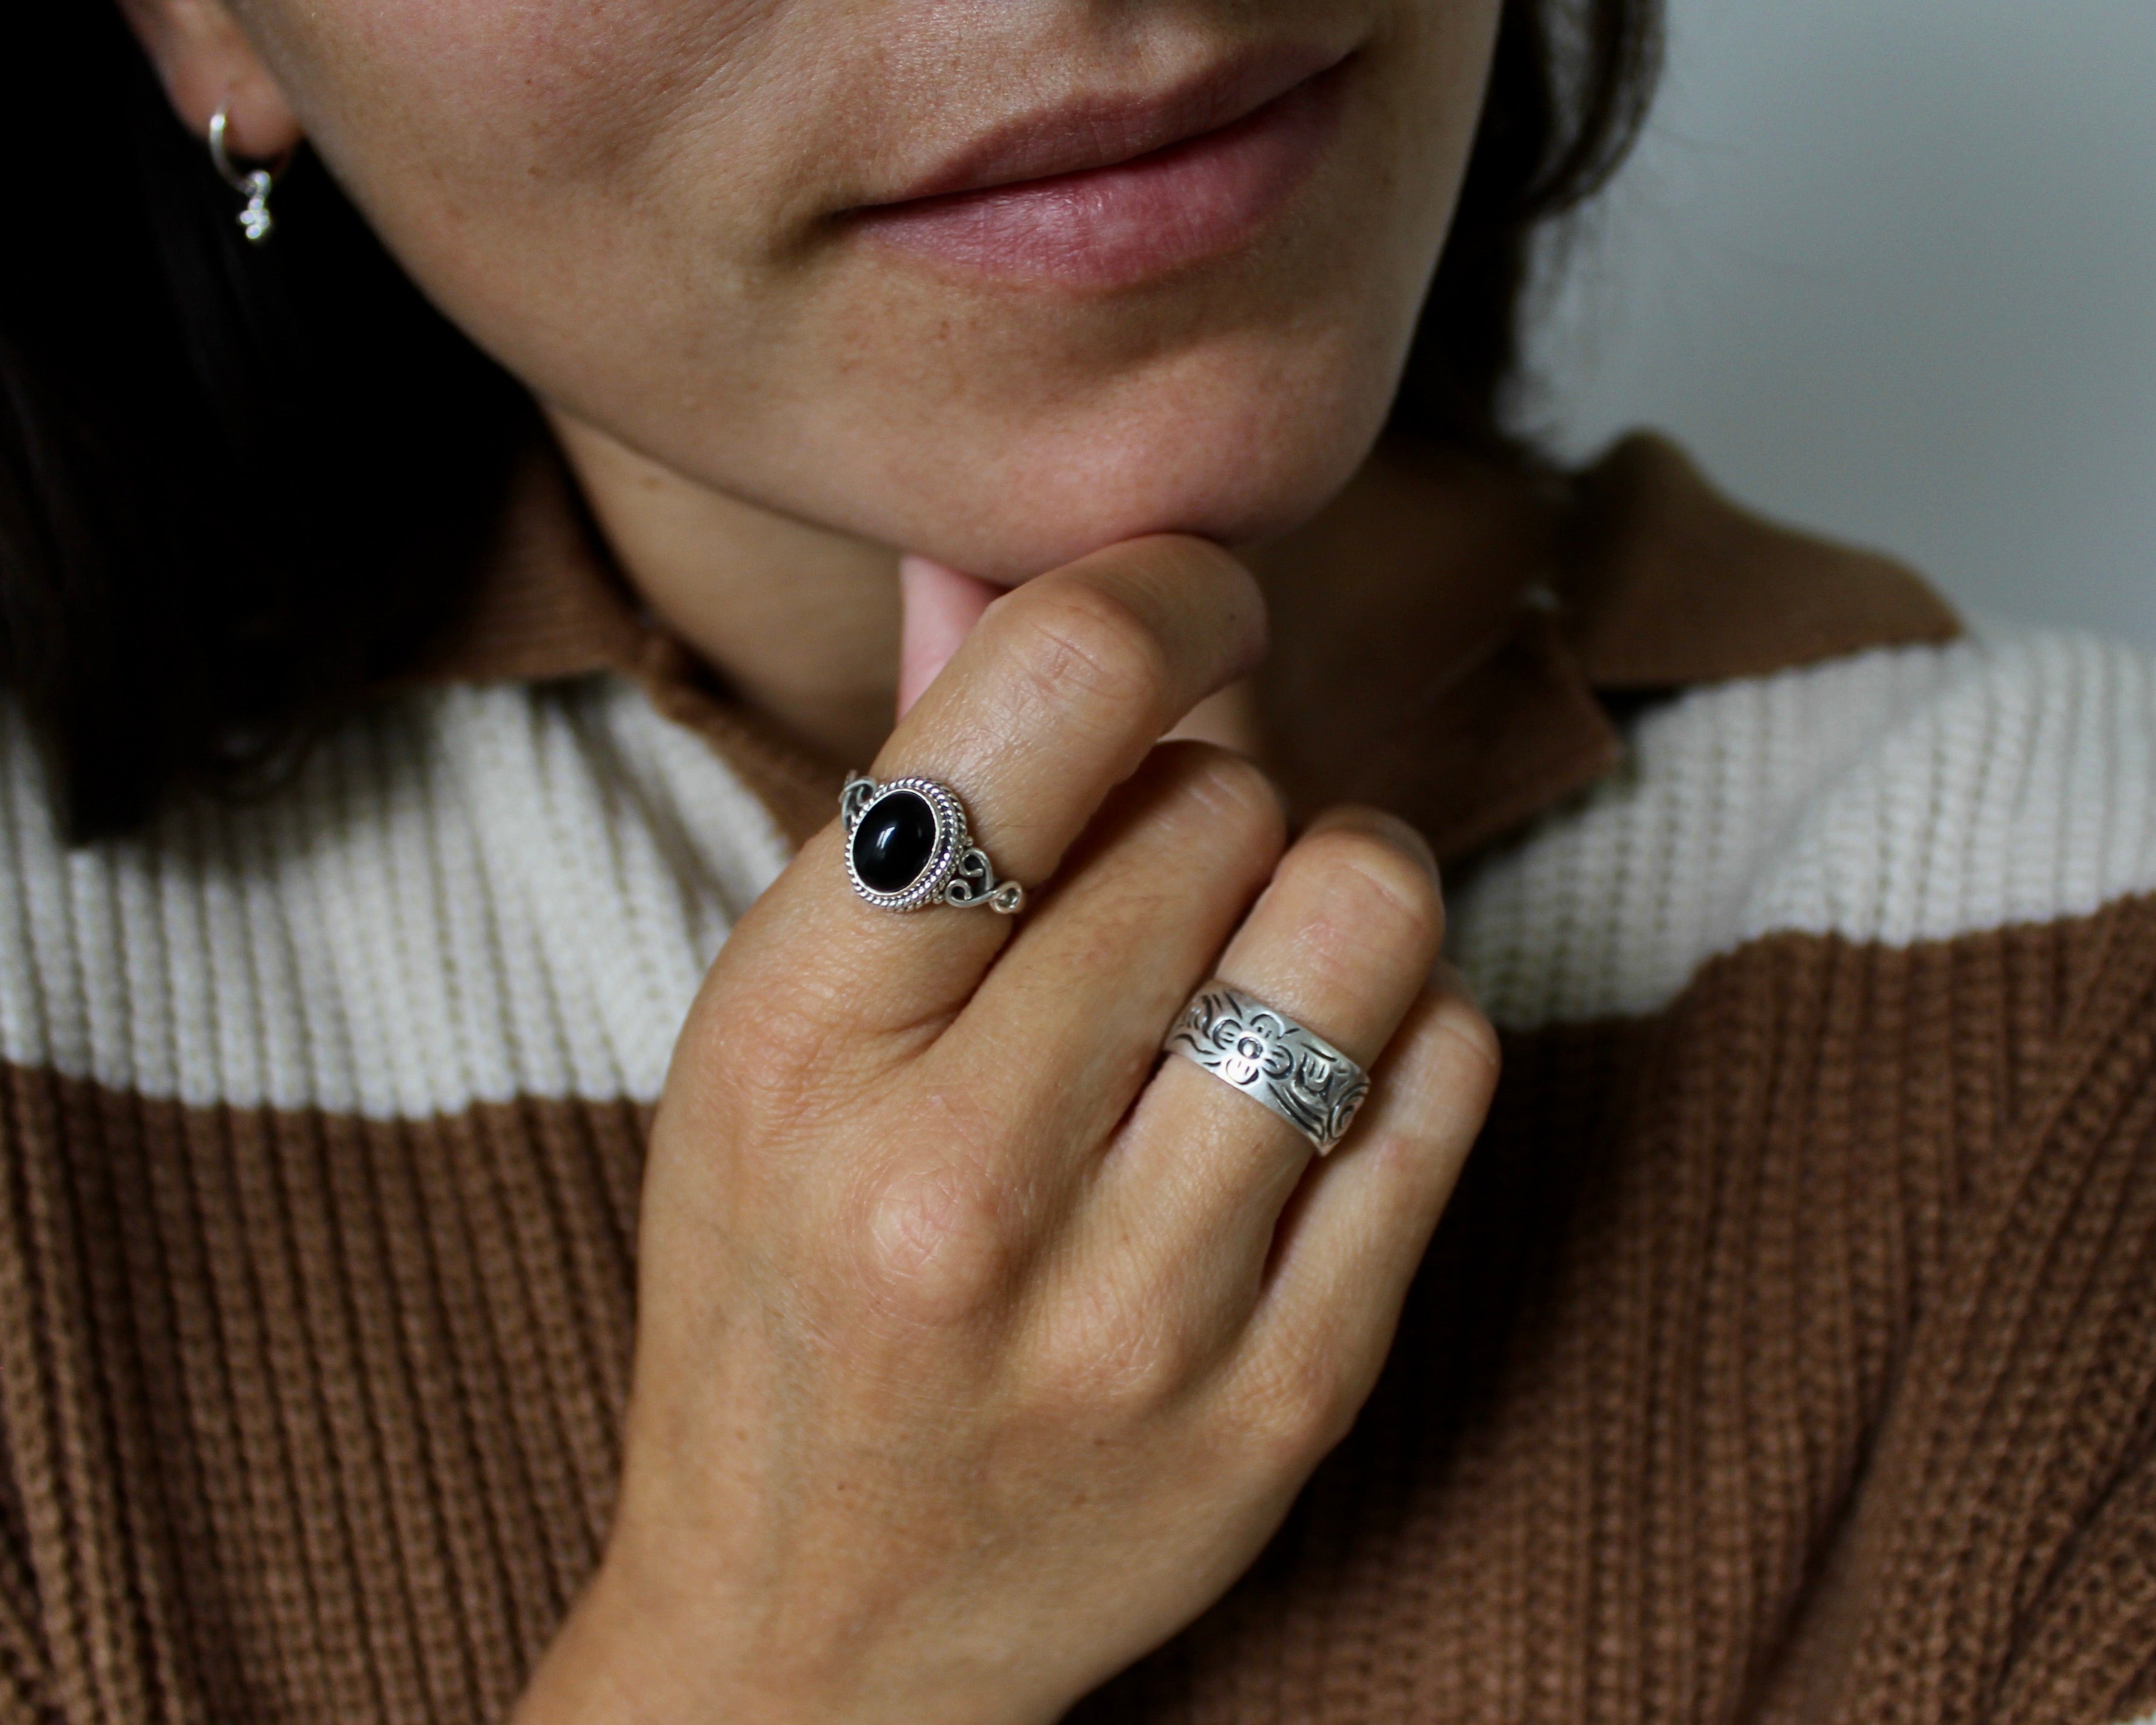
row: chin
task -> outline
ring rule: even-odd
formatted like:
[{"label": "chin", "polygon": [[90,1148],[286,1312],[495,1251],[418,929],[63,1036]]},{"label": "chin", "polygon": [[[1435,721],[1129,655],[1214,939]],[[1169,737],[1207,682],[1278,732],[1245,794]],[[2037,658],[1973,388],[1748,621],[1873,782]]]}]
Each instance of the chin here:
[{"label": "chin", "polygon": [[1380,376],[1324,390],[1256,388],[1220,392],[1203,403],[1177,395],[1087,423],[1049,426],[937,475],[921,491],[926,508],[910,542],[931,555],[1001,585],[1015,585],[1112,544],[1157,533],[1189,533],[1233,547],[1256,545],[1291,531],[1324,509],[1362,466],[1380,434],[1391,398],[1392,367]]}]

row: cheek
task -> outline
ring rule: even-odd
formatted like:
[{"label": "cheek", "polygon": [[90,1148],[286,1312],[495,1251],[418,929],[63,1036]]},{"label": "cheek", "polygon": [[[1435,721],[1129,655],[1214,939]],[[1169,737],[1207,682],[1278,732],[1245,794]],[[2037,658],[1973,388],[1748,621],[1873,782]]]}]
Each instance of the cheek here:
[{"label": "cheek", "polygon": [[[512,266],[545,258],[550,245],[592,239],[583,223],[620,228],[665,217],[650,194],[669,177],[667,158],[690,135],[713,160],[763,165],[787,159],[783,137],[748,138],[757,116],[782,121],[800,105],[783,81],[803,59],[781,52],[780,21],[788,0],[333,0],[326,6],[266,1],[260,36],[313,144],[388,242],[424,284],[439,291],[441,274],[507,283]],[[738,93],[757,90],[752,106]]]},{"label": "cheek", "polygon": [[[738,336],[728,293],[771,252],[772,212],[798,208],[813,193],[817,151],[805,141],[829,105],[824,57],[806,50],[850,0],[259,0],[266,12],[259,37],[316,150],[408,272],[466,332],[544,395],[587,371],[630,377],[652,361],[669,388],[696,360],[683,345]],[[670,326],[676,351],[663,357],[649,350]]]},{"label": "cheek", "polygon": [[752,50],[776,0],[725,0],[700,7],[673,0],[337,0],[327,6],[265,8],[263,22],[279,71],[294,76],[311,132],[358,146],[362,165],[372,146],[395,145],[391,126],[425,142],[431,157],[490,158],[504,147],[520,161],[567,151],[588,159],[648,129],[649,116],[665,106],[670,90],[704,82],[730,59]]}]

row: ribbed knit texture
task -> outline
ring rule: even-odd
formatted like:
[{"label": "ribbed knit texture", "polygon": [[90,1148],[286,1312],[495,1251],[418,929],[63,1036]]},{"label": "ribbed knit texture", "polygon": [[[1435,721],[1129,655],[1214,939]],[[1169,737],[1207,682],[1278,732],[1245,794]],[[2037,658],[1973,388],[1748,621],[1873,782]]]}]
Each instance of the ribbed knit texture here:
[{"label": "ribbed knit texture", "polygon": [[[1506,1027],[1510,1063],[1493,1121],[1432,1253],[1377,1397],[1248,1579],[1191,1630],[1080,1709],[1085,1722],[2118,1721],[2156,1705],[2156,685],[2147,660],[2087,641],[2041,638],[2001,647],[1902,650],[1696,691],[1641,721],[1630,768],[1480,865],[1459,892],[1455,945]],[[784,861],[771,824],[726,767],[619,683],[428,695],[352,727],[286,797],[253,809],[195,809],[139,844],[69,855],[53,842],[28,748],[9,728],[0,765],[0,1719],[108,1725],[500,1719],[598,1555],[609,1512],[633,1323],[634,1221],[643,1137],[686,999],[727,927]]]},{"label": "ribbed knit texture", "polygon": [[18,1170],[0,1219],[11,1246],[0,1296],[8,1445],[19,1498],[8,1507],[7,1717],[103,1721],[480,1720],[500,1717],[597,1558],[612,1495],[632,1330],[631,1255],[644,1115],[629,1104],[483,1107],[417,1127],[323,1115],[188,1110],[13,1069],[3,1097],[11,1137],[67,1146],[67,1155]]},{"label": "ribbed knit texture", "polygon": [[516,1096],[656,1097],[687,1004],[733,919],[783,867],[787,850],[759,803],[693,734],[665,721],[628,685],[597,678],[574,685],[455,689],[419,695],[353,724],[318,753],[290,793],[261,805],[198,805],[176,813],[152,839],[69,855],[57,845],[35,754],[9,708],[0,711],[0,1057],[198,1106],[268,1104],[408,1120]]},{"label": "ribbed knit texture", "polygon": [[2037,634],[1997,646],[1973,643],[1934,650],[1870,652],[1812,668],[1701,689],[1649,713],[1634,727],[1628,767],[1589,793],[1578,809],[1481,868],[1454,897],[1453,947],[1494,1018],[1516,1028],[1658,1011],[1712,956],[1775,932],[1796,931],[1898,946],[2094,912],[2106,904],[2156,890],[2156,668],[2146,655],[2089,636]]},{"label": "ribbed knit texture", "polygon": [[2143,900],[2083,922],[1898,952],[1782,936],[1714,963],[1666,1019],[1513,1036],[1501,1106],[1432,1253],[1379,1393],[1257,1571],[1218,1612],[1084,1711],[1082,1721],[2104,1721],[2146,1707],[2156,1661],[2156,906]]}]

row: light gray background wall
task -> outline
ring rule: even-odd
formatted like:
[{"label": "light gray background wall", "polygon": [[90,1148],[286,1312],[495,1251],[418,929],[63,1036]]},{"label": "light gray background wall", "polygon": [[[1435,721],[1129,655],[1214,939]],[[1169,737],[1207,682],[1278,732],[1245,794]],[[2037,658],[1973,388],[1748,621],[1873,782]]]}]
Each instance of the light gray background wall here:
[{"label": "light gray background wall", "polygon": [[1904,555],[1977,615],[2099,627],[2156,646],[2156,0],[1671,0],[1670,75],[1644,147],[1579,236],[1542,341],[1537,419],[1576,454],[1639,422],[1672,429],[1728,489],[1770,511]]}]

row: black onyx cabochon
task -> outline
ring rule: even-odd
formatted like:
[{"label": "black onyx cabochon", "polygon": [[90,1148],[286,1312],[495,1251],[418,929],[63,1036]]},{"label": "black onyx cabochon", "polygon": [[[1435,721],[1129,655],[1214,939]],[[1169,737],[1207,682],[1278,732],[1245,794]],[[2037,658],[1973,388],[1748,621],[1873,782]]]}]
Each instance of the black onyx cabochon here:
[{"label": "black onyx cabochon", "polygon": [[852,838],[854,869],[863,884],[875,893],[890,895],[904,892],[921,879],[935,855],[937,834],[936,813],[925,798],[912,791],[895,791],[879,800],[865,814]]}]

